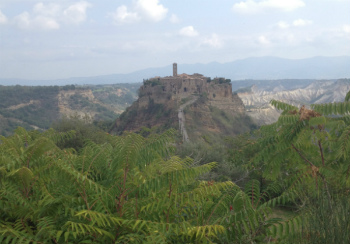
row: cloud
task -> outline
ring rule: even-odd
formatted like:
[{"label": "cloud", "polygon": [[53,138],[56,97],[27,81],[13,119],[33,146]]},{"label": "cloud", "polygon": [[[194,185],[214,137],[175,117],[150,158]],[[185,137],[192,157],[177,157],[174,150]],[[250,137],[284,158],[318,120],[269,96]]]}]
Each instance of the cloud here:
[{"label": "cloud", "polygon": [[60,28],[60,26],[56,20],[52,18],[46,16],[40,15],[32,17],[28,12],[24,12],[14,18],[15,23],[20,29],[29,30],[55,30]]},{"label": "cloud", "polygon": [[137,0],[131,8],[130,12],[127,6],[122,5],[117,8],[115,12],[107,14],[113,19],[115,24],[133,23],[143,19],[156,22],[163,20],[166,16],[168,11],[169,10],[159,3],[159,0]]},{"label": "cloud", "polygon": [[0,24],[6,24],[8,20],[7,19],[7,18],[1,11],[0,9]]},{"label": "cloud", "polygon": [[217,34],[213,33],[210,38],[205,38],[203,42],[203,44],[205,44],[215,48],[219,48],[222,47],[223,43],[222,41]]},{"label": "cloud", "polygon": [[344,25],[343,27],[343,31],[346,33],[350,33],[350,25]]},{"label": "cloud", "polygon": [[159,4],[159,0],[138,0],[136,4],[136,10],[142,15],[143,15],[150,20],[155,21],[159,21],[165,18],[168,11],[168,9],[163,6],[164,5]]},{"label": "cloud", "polygon": [[69,23],[78,24],[85,21],[86,19],[86,14],[87,8],[91,7],[92,5],[89,3],[85,1],[81,1],[79,2],[74,4],[70,6],[66,9],[64,10],[63,15],[65,19],[65,22]]},{"label": "cloud", "polygon": [[132,23],[140,19],[137,13],[135,12],[129,12],[126,6],[125,5],[121,5],[123,6],[118,7],[114,13],[110,13],[109,16],[111,16],[115,23],[116,24],[128,23]]},{"label": "cloud", "polygon": [[233,5],[232,10],[235,12],[243,14],[253,14],[270,10],[287,11],[293,11],[301,7],[305,7],[305,3],[301,0],[265,0],[261,1],[249,0],[245,0],[247,1],[242,1]]},{"label": "cloud", "polygon": [[281,29],[287,29],[292,26],[297,27],[301,27],[305,26],[310,25],[314,22],[313,21],[304,19],[299,19],[295,20],[291,23],[290,24],[284,21],[281,21],[276,24],[277,27]]},{"label": "cloud", "polygon": [[179,34],[183,36],[192,37],[194,37],[198,35],[199,33],[195,30],[193,26],[189,26],[185,27],[181,29],[180,28]]},{"label": "cloud", "polygon": [[312,24],[312,21],[310,20],[298,19],[294,21],[293,22],[293,26],[304,26]]},{"label": "cloud", "polygon": [[170,22],[174,24],[181,22],[180,21],[180,19],[174,14],[173,13],[169,19]]},{"label": "cloud", "polygon": [[59,15],[61,10],[60,6],[56,4],[49,4],[45,5],[42,3],[37,3],[33,8],[33,14],[27,13],[29,12],[24,12],[16,16],[14,19],[15,24],[21,29],[30,30],[56,30],[60,28],[60,26],[57,19],[56,19]]},{"label": "cloud", "polygon": [[78,24],[86,20],[86,12],[87,8],[91,7],[91,4],[85,1],[81,1],[70,5],[68,5],[64,10],[61,5],[52,3],[45,4],[40,2],[34,5],[31,13],[26,11],[14,17],[14,22],[17,27],[21,29],[28,30],[55,30],[59,29],[62,23],[69,24]]},{"label": "cloud", "polygon": [[51,17],[55,17],[60,15],[61,9],[60,5],[51,3],[51,4],[44,5],[43,3],[37,3],[33,8],[33,13],[39,15],[47,16]]}]

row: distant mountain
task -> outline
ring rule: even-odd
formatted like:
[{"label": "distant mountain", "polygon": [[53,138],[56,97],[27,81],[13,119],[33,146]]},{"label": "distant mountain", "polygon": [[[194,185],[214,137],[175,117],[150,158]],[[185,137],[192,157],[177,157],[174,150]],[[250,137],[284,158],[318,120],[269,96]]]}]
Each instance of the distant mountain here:
[{"label": "distant mountain", "polygon": [[[186,74],[200,73],[209,77],[224,77],[233,80],[257,79],[262,80],[291,79],[329,79],[350,78],[350,56],[341,56],[339,57],[316,57],[304,59],[288,59],[273,57],[256,57],[233,61],[234,62],[222,63],[214,62],[206,64],[178,64],[178,73],[188,73]],[[150,68],[126,74],[117,74],[89,77],[78,77],[66,79],[54,80],[34,80],[12,79],[4,79],[0,78],[0,85],[43,85],[92,84],[134,83],[157,76],[168,76],[172,75],[172,64],[166,66],[157,68]]]}]

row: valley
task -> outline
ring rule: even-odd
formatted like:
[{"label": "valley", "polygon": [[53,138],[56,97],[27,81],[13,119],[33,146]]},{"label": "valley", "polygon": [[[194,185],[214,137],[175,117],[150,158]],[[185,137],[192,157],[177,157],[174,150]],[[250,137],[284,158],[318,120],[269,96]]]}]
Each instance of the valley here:
[{"label": "valley", "polygon": [[129,84],[78,86],[70,85],[58,87],[60,86],[33,87],[31,86],[0,86],[0,134],[5,136],[11,134],[16,127],[21,126],[27,129],[35,129],[44,130],[49,128],[53,123],[63,117],[76,117],[83,118],[91,123],[94,121],[112,121],[128,107],[136,98],[139,85],[137,84]]}]

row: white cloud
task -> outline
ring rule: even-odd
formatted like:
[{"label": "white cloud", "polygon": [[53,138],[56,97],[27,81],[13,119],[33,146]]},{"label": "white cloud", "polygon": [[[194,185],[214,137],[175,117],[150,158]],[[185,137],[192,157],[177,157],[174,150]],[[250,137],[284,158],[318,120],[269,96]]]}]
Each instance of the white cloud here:
[{"label": "white cloud", "polygon": [[305,26],[310,25],[313,23],[311,20],[301,19],[297,19],[292,22],[293,23],[288,23],[284,21],[281,21],[276,24],[277,27],[281,29],[287,29],[292,26],[297,27],[301,27]]},{"label": "white cloud", "polygon": [[70,6],[66,9],[64,10],[63,15],[65,19],[65,22],[69,23],[78,24],[85,21],[86,19],[86,12],[87,8],[91,7],[92,5],[89,3],[85,1],[81,1]]},{"label": "white cloud", "polygon": [[121,5],[123,6],[118,7],[114,13],[110,13],[109,16],[111,16],[115,23],[116,24],[128,23],[132,23],[140,19],[137,13],[135,12],[129,12],[126,6],[125,5]]},{"label": "white cloud", "polygon": [[277,23],[277,26],[282,29],[287,29],[289,26],[289,24],[283,21],[281,21]]},{"label": "white cloud", "polygon": [[41,15],[36,16],[32,17],[28,12],[24,12],[14,18],[15,23],[20,29],[29,30],[55,30],[60,28],[60,26],[56,20],[52,18]]},{"label": "white cloud", "polygon": [[113,19],[115,24],[133,23],[138,21],[144,19],[156,22],[163,20],[166,16],[168,11],[169,10],[159,3],[159,0],[137,0],[131,8],[131,10],[128,10],[128,7],[124,5],[118,7],[115,12],[107,14]]},{"label": "white cloud", "polygon": [[203,42],[203,44],[206,44],[210,46],[215,48],[219,48],[222,47],[223,43],[219,36],[217,34],[213,33],[210,38],[205,38]]},{"label": "white cloud", "polygon": [[7,19],[7,18],[1,11],[0,9],[0,24],[6,24],[8,20]]},{"label": "white cloud", "polygon": [[169,19],[171,23],[175,24],[180,22],[180,19],[176,16],[178,15],[172,14],[170,18]]},{"label": "white cloud", "polygon": [[311,25],[312,23],[312,21],[310,20],[298,19],[293,21],[293,26],[302,26]]},{"label": "white cloud", "polygon": [[78,24],[86,20],[86,11],[88,7],[91,7],[91,4],[85,1],[81,1],[68,6],[63,11],[61,5],[52,3],[45,4],[40,2],[34,5],[32,13],[26,11],[14,17],[14,21],[15,25],[21,29],[30,30],[56,30],[60,28],[60,23],[73,24]]},{"label": "white cloud", "polygon": [[346,33],[350,33],[350,25],[344,25],[343,27],[343,31]]},{"label": "white cloud", "polygon": [[301,7],[305,6],[305,3],[301,0],[265,0],[261,1],[249,0],[245,0],[247,1],[242,1],[233,5],[232,9],[236,12],[243,14],[252,14],[262,12],[269,10],[289,11],[293,11]]},{"label": "white cloud", "polygon": [[39,15],[47,16],[51,17],[55,17],[60,15],[61,9],[60,5],[56,4],[49,4],[45,5],[42,3],[38,3],[34,6],[33,11],[33,13]]},{"label": "white cloud", "polygon": [[185,27],[181,29],[180,28],[179,34],[183,36],[192,37],[194,37],[198,35],[199,33],[195,30],[193,26],[189,26]]},{"label": "white cloud", "polygon": [[159,4],[159,0],[138,0],[135,8],[139,13],[149,19],[149,20],[156,21],[156,22],[161,20],[165,18],[168,11],[167,7],[166,9],[162,4]]}]

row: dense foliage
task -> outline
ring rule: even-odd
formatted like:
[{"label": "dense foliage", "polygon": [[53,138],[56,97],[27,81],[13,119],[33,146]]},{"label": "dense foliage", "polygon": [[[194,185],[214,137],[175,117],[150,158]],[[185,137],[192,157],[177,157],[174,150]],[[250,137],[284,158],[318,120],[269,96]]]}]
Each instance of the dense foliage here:
[{"label": "dense foliage", "polygon": [[0,126],[0,133],[2,134],[9,135],[19,125],[32,129],[31,125],[47,129],[49,128],[51,123],[59,117],[58,103],[56,98],[60,88],[57,86],[38,87],[16,86],[0,86],[0,118],[3,117]]},{"label": "dense foliage", "polygon": [[[43,132],[31,131],[19,127],[11,137],[0,137],[0,243],[304,243],[350,243],[350,218],[349,214],[350,170],[349,158],[350,154],[350,92],[343,102],[298,108],[278,101],[271,101],[272,105],[281,110],[282,114],[276,123],[261,128],[254,133],[248,133],[232,139],[226,138],[226,147],[197,147],[205,152],[193,160],[183,151],[181,157],[175,155],[174,130],[167,131],[160,135],[146,128],[139,134],[125,133],[121,136],[114,136],[104,133],[89,125],[72,120],[62,121],[53,128]],[[276,216],[277,206],[297,210],[288,216]],[[211,178],[213,169],[217,175],[215,182]],[[208,161],[218,159],[224,166]],[[190,149],[196,150],[197,145],[193,144]],[[240,187],[232,181],[240,181]],[[224,174],[224,170],[234,172]]]},{"label": "dense foliage", "polygon": [[251,202],[251,196],[242,191],[230,181],[225,182],[199,181],[198,176],[211,170],[217,163],[213,163],[197,166],[192,166],[193,161],[189,158],[182,159],[172,155],[173,149],[172,143],[173,131],[169,131],[161,135],[153,135],[146,139],[136,134],[127,134],[119,137],[107,135],[104,144],[87,143],[78,153],[73,149],[61,149],[55,145],[75,136],[75,132],[58,133],[51,129],[43,133],[35,131],[29,132],[19,127],[13,137],[1,137],[0,154],[0,242],[13,243],[198,243],[209,243],[213,242],[228,243],[232,241],[243,242],[263,240],[271,234],[270,227],[276,220],[268,220],[269,207],[257,208]]},{"label": "dense foliage", "polygon": [[[349,200],[350,184],[350,165],[348,160],[350,155],[350,121],[349,117],[350,107],[350,91],[343,102],[311,105],[311,110],[305,107],[297,108],[291,105],[277,101],[271,101],[272,105],[281,110],[282,114],[277,122],[269,126],[265,126],[260,129],[261,136],[258,142],[261,149],[254,158],[252,167],[258,167],[261,172],[261,178],[272,183],[281,194],[276,199],[276,204],[293,203],[303,217],[302,231],[290,236],[295,242],[302,243],[350,243],[350,237],[349,232],[340,233],[340,230],[350,230],[350,218],[348,214],[350,210]],[[278,186],[274,183],[278,181]]]}]

